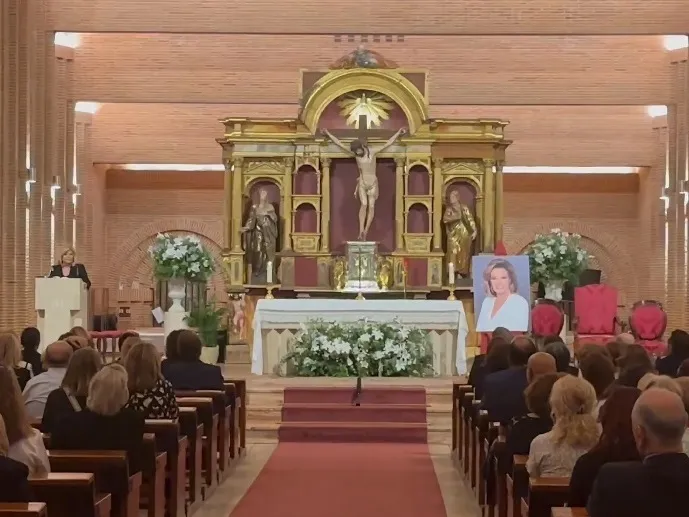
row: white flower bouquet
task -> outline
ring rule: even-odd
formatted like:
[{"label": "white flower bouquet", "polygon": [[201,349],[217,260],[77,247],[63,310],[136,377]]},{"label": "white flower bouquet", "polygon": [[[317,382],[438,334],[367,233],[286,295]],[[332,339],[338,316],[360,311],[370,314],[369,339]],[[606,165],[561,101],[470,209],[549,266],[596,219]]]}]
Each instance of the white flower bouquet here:
[{"label": "white flower bouquet", "polygon": [[282,359],[283,363],[290,362],[295,376],[380,376],[384,377],[399,376],[421,376],[432,375],[432,354],[426,333],[418,328],[402,325],[397,321],[383,323],[361,320],[355,323],[328,323],[321,320],[310,320],[301,327],[292,344],[294,349]]},{"label": "white flower bouquet", "polygon": [[561,283],[567,282],[578,283],[580,274],[588,267],[588,260],[593,257],[580,246],[581,236],[577,234],[565,232],[556,227],[546,234],[538,234],[535,239],[526,250],[530,264],[530,276],[532,282],[540,282],[544,284]]},{"label": "white flower bouquet", "polygon": [[192,235],[174,236],[167,234],[158,234],[153,245],[149,247],[149,253],[154,263],[154,273],[156,278],[163,279],[181,278],[186,280],[202,282],[208,279],[214,270],[214,262],[212,256],[203,246],[198,238]]}]

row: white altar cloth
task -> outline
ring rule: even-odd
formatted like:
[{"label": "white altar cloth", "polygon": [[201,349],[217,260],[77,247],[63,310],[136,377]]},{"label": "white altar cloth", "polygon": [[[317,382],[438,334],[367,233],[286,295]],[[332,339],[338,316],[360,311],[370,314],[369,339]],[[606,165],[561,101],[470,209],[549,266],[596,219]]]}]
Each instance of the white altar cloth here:
[{"label": "white altar cloth", "polygon": [[[272,369],[286,352],[291,340],[302,324],[311,319],[321,319],[325,321],[355,322],[364,318],[375,321],[391,321],[395,319],[402,323],[428,331],[433,350],[433,365],[435,374],[446,376],[455,374],[454,367],[458,374],[466,374],[466,341],[468,326],[464,309],[461,301],[429,300],[350,300],[328,299],[263,299],[258,301],[253,320],[252,374],[260,375],[265,372],[272,373]],[[272,347],[268,352],[271,358],[265,358],[265,347]],[[454,354],[454,366],[451,359]]]}]

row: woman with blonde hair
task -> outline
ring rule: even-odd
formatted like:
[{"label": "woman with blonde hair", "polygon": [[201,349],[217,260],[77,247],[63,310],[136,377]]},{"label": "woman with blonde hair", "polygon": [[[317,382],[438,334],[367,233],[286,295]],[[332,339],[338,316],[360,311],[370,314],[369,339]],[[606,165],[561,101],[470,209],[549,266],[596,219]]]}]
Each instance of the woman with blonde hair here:
[{"label": "woman with blonde hair", "polygon": [[529,302],[519,294],[518,280],[516,271],[511,262],[503,258],[497,258],[490,261],[483,273],[485,296],[482,302],[476,326],[476,330],[480,332],[491,332],[497,327],[504,327],[511,331],[527,331],[529,326],[530,308]]},{"label": "woman with blonde hair", "polygon": [[83,348],[74,352],[67,369],[60,388],[51,392],[48,396],[42,419],[42,431],[50,434],[57,422],[66,415],[81,411],[86,407],[86,403],[90,381],[102,367],[102,360],[99,352],[91,348]]},{"label": "woman with blonde hair", "polygon": [[120,351],[120,356],[118,360],[119,362],[123,362],[125,357],[131,348],[138,344],[144,342],[140,338],[138,334],[132,335],[125,339],[122,343]]},{"label": "woman with blonde hair", "polygon": [[129,397],[127,372],[120,364],[112,363],[103,367],[90,381],[85,410],[66,415],[57,421],[51,434],[51,446],[57,449],[72,450],[127,450],[130,474],[141,470],[141,458],[143,450],[144,419],[142,415],[125,407]]},{"label": "woman with blonde hair", "polygon": [[551,415],[554,423],[551,431],[538,436],[532,441],[527,464],[527,469],[531,477],[569,477],[578,458],[591,449],[599,440],[600,430],[594,412],[596,404],[596,393],[592,385],[584,379],[568,375],[554,383],[550,398]]},{"label": "woman with blonde hair", "polygon": [[42,435],[39,431],[33,428],[30,424],[20,389],[14,372],[6,367],[0,365],[0,415],[3,419],[5,424],[8,442],[8,457],[24,464],[28,467],[30,475],[42,475],[50,472],[50,466]]},{"label": "woman with blonde hair", "polygon": [[59,263],[52,266],[49,277],[78,278],[82,280],[86,285],[87,289],[89,289],[91,285],[86,269],[83,264],[75,262],[76,253],[73,248],[68,248],[61,253]]},{"label": "woman with blonde hair", "polygon": [[85,338],[75,335],[71,335],[73,336],[66,337],[65,340],[72,348],[74,352],[75,351],[85,348],[89,348],[89,341]]},{"label": "woman with blonde hair", "polygon": [[180,413],[172,385],[161,375],[161,362],[159,353],[153,344],[145,342],[140,342],[132,347],[124,357],[122,363],[128,374],[128,381],[129,399],[127,407],[143,414],[146,419],[176,419]]},{"label": "woman with blonde hair", "polygon": [[80,326],[76,326],[68,331],[76,337],[84,339],[89,347],[95,348],[95,345],[88,331]]},{"label": "woman with blonde hair", "polygon": [[33,375],[32,370],[30,365],[22,360],[22,352],[20,340],[14,332],[2,332],[0,335],[0,365],[10,369],[15,373],[21,390],[23,390],[27,383]]},{"label": "woman with blonde hair", "polygon": [[17,461],[7,457],[9,448],[8,438],[5,424],[3,419],[0,415],[0,503],[25,502],[31,501],[31,495],[28,480],[29,471],[27,466]]}]

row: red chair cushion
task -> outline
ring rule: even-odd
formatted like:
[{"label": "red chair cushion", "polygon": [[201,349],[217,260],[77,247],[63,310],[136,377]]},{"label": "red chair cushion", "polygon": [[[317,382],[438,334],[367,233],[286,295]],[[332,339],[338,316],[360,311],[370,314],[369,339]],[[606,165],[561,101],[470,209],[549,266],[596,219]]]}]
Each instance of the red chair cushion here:
[{"label": "red chair cushion", "polygon": [[617,336],[614,334],[577,334],[577,346],[581,347],[584,345],[593,344],[601,346],[605,346],[608,342],[614,340]]},{"label": "red chair cushion", "polygon": [[614,335],[617,310],[617,290],[610,286],[603,284],[593,284],[582,287],[575,288],[574,303],[575,315],[577,319],[577,332],[580,334],[603,335]]},{"label": "red chair cushion", "polygon": [[649,354],[653,356],[658,357],[664,356],[667,352],[667,345],[665,342],[657,340],[643,340],[639,342],[646,350]]},{"label": "red chair cushion", "polygon": [[550,303],[536,303],[531,311],[531,328],[534,335],[541,336],[549,336],[554,335],[556,336],[560,334],[564,326],[565,319],[563,311],[557,305]]},{"label": "red chair cushion", "polygon": [[649,303],[651,304],[641,305],[634,308],[629,318],[630,326],[635,336],[642,340],[646,340],[655,341],[660,339],[665,331],[667,324],[667,316],[659,304]]}]

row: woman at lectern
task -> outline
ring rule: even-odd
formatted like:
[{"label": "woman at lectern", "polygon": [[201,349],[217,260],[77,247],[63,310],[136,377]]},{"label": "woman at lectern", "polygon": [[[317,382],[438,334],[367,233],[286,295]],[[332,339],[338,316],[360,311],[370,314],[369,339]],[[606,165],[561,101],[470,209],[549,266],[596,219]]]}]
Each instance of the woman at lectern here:
[{"label": "woman at lectern", "polygon": [[80,278],[86,285],[87,289],[90,288],[91,284],[86,270],[83,264],[77,263],[75,261],[75,250],[72,248],[68,248],[61,255],[59,264],[53,265],[48,278],[57,277]]}]

